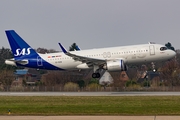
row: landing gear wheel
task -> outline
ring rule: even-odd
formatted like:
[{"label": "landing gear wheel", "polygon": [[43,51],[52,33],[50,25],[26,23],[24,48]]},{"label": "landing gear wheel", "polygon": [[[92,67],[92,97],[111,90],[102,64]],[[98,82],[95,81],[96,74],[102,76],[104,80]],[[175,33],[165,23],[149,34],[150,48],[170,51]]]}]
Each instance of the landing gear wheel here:
[{"label": "landing gear wheel", "polygon": [[100,78],[100,73],[93,73],[92,76],[92,78]]},{"label": "landing gear wheel", "polygon": [[92,78],[96,78],[96,73],[93,73],[92,76]]},{"label": "landing gear wheel", "polygon": [[100,73],[96,73],[96,78],[100,78]]}]

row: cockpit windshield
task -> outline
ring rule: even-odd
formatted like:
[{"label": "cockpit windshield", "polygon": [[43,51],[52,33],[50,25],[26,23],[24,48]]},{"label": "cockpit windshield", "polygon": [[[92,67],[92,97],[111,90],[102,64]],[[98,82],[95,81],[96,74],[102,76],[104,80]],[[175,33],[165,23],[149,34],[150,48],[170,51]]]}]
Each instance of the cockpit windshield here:
[{"label": "cockpit windshield", "polygon": [[168,49],[165,47],[161,47],[160,50],[163,51]]}]

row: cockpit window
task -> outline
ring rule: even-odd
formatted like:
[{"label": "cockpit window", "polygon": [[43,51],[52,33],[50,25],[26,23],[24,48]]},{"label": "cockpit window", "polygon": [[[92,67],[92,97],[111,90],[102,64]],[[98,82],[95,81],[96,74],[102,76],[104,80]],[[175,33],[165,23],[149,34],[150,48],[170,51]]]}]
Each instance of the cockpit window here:
[{"label": "cockpit window", "polygon": [[165,47],[161,47],[160,50],[163,51],[168,49]]}]

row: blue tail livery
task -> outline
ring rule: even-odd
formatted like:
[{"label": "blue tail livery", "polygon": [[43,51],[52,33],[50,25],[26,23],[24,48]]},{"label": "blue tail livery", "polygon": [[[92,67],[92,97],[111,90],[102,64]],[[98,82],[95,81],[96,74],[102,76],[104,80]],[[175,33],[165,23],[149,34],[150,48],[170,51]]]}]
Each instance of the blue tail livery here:
[{"label": "blue tail livery", "polygon": [[14,57],[15,58],[10,59],[5,61],[6,64],[9,64],[17,66],[21,66],[34,68],[41,69],[58,70],[64,70],[56,66],[45,60],[46,58],[44,54],[40,54],[38,53],[27,44],[14,30],[8,30],[4,32],[6,33],[12,52]]},{"label": "blue tail livery", "polygon": [[13,30],[8,30],[10,31],[5,31],[10,45],[11,47],[11,49],[13,53],[15,59],[18,58],[26,56],[26,57],[29,56],[33,56],[33,55],[37,56],[37,54],[25,41]]}]

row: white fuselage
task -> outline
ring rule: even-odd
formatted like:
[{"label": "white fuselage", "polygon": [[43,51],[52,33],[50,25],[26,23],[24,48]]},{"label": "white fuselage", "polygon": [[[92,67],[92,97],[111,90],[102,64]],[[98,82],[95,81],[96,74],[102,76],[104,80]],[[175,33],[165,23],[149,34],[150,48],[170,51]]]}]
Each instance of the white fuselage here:
[{"label": "white fuselage", "polygon": [[[148,62],[163,61],[170,59],[175,56],[176,53],[174,51],[170,50],[160,50],[161,47],[165,47],[163,45],[157,44],[144,44],[140,45],[136,45],[126,46],[104,48],[87,50],[75,51],[70,52],[70,53],[81,56],[86,57],[98,59],[103,59],[107,61],[112,60],[118,60],[120,59],[124,61],[126,65],[127,64],[132,64]],[[74,60],[73,58],[68,56],[62,52],[59,53],[43,54],[39,54],[39,55],[42,59],[55,66],[66,70],[71,69],[85,69],[88,68],[84,66],[78,67],[76,67],[84,63]]]}]

